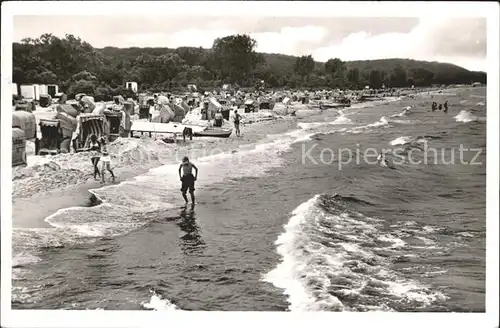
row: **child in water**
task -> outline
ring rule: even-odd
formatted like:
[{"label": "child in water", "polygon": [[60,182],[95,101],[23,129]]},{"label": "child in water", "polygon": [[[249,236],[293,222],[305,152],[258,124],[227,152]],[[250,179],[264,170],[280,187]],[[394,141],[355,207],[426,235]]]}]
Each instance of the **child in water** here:
[{"label": "child in water", "polygon": [[111,168],[111,160],[107,147],[106,141],[104,137],[100,139],[102,147],[101,149],[102,153],[101,162],[102,160],[102,170],[101,168],[102,176],[102,183],[106,182],[105,181],[104,174],[105,170],[109,171],[112,177],[112,181],[114,182],[115,181],[115,177],[113,172]]}]

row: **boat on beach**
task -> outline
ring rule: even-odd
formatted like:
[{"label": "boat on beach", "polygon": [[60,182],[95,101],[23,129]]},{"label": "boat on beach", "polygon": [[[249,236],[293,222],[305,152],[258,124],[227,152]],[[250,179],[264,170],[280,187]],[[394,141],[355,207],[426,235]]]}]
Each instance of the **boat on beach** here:
[{"label": "boat on beach", "polygon": [[211,128],[207,128],[202,131],[196,132],[193,133],[193,136],[198,137],[209,137],[228,138],[232,133],[232,129]]}]

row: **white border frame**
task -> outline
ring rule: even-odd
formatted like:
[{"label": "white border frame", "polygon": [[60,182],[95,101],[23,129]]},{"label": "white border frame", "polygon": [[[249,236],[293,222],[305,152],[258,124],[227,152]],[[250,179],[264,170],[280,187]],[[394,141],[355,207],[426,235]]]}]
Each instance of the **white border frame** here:
[{"label": "white border frame", "polygon": [[396,17],[446,16],[457,17],[487,17],[487,47],[488,69],[487,100],[487,247],[486,255],[487,263],[486,284],[487,288],[486,313],[464,314],[430,313],[294,313],[250,312],[196,312],[176,311],[168,313],[145,311],[71,311],[11,310],[11,220],[12,214],[11,191],[11,142],[10,111],[2,110],[1,131],[2,149],[1,192],[2,199],[1,214],[2,247],[1,276],[1,325],[7,327],[129,327],[147,326],[151,327],[170,326],[206,326],[210,321],[218,326],[231,327],[247,324],[258,326],[278,321],[280,326],[307,326],[313,322],[319,325],[337,325],[381,327],[469,327],[476,326],[488,328],[498,327],[499,291],[498,287],[499,275],[499,210],[498,206],[499,192],[499,6],[494,2],[361,2],[357,3],[341,2],[261,2],[219,2],[215,4],[207,1],[195,2],[154,2],[132,1],[121,2],[118,7],[115,2],[90,2],[76,1],[32,2],[2,2],[1,78],[2,108],[11,108],[11,92],[13,15],[97,15],[123,15],[168,16],[173,15],[204,16],[208,15],[259,16],[329,17],[333,16]]}]

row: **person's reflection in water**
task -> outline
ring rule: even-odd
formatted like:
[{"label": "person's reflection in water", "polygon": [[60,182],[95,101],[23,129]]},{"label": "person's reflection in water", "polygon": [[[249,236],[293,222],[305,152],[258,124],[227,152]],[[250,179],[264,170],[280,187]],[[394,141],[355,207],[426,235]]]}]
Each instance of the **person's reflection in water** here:
[{"label": "person's reflection in water", "polygon": [[180,220],[177,224],[180,228],[186,234],[181,237],[181,247],[183,251],[187,254],[203,250],[205,245],[205,244],[201,237],[199,229],[200,229],[196,222],[194,208],[194,203],[189,208],[187,207],[182,209],[180,213]]}]

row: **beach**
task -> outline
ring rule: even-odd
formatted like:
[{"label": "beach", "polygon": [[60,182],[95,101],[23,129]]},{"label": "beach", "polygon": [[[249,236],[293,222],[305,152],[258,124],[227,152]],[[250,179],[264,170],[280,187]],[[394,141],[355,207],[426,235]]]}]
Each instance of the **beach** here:
[{"label": "beach", "polygon": [[[13,171],[13,308],[196,310],[311,311],[484,311],[485,165],[443,164],[422,165],[402,164],[391,169],[375,164],[345,163],[345,154],[324,160],[322,150],[403,148],[407,151],[425,143],[437,148],[450,150],[464,144],[471,148],[485,148],[478,158],[484,162],[486,140],[485,136],[486,98],[484,87],[426,91],[417,96],[356,104],[348,108],[321,110],[301,108],[295,117],[283,117],[241,126],[243,136],[224,139],[195,138],[191,141],[168,144],[146,138],[130,140],[118,139],[110,149],[117,159],[115,171],[119,183],[102,185],[91,179],[91,163],[82,155],[61,155],[51,162]],[[196,208],[181,208],[180,182],[177,175],[179,160],[186,154],[199,168]],[[448,113],[430,111],[431,101],[442,103],[446,100],[451,104]],[[304,151],[308,148],[312,159],[304,160]],[[395,157],[388,155],[389,162],[395,162]],[[64,276],[64,272],[73,272],[71,277]]]},{"label": "beach", "polygon": [[[60,209],[77,206],[87,206],[90,195],[89,190],[103,187],[99,180],[95,182],[92,178],[92,167],[90,160],[86,154],[63,154],[55,157],[47,156],[35,156],[28,151],[28,167],[17,167],[13,169],[13,226],[23,228],[50,227],[43,219]],[[111,153],[115,158],[112,165],[118,181],[125,181],[146,172],[150,169],[165,164],[179,163],[184,155],[188,155],[193,159],[217,152],[229,152],[241,145],[254,143],[263,138],[268,134],[280,133],[292,128],[296,123],[289,118],[277,117],[270,120],[262,120],[254,119],[249,123],[242,125],[243,136],[238,138],[234,137],[228,139],[200,137],[185,142],[179,139],[177,144],[166,144],[159,138],[155,140],[146,136],[140,139],[118,140],[111,145]],[[50,118],[54,114],[50,111],[42,111],[39,107],[39,112],[35,112],[38,121],[42,118]],[[44,204],[35,211],[26,211],[27,206],[32,204]],[[105,172],[109,183],[109,173]]]}]

